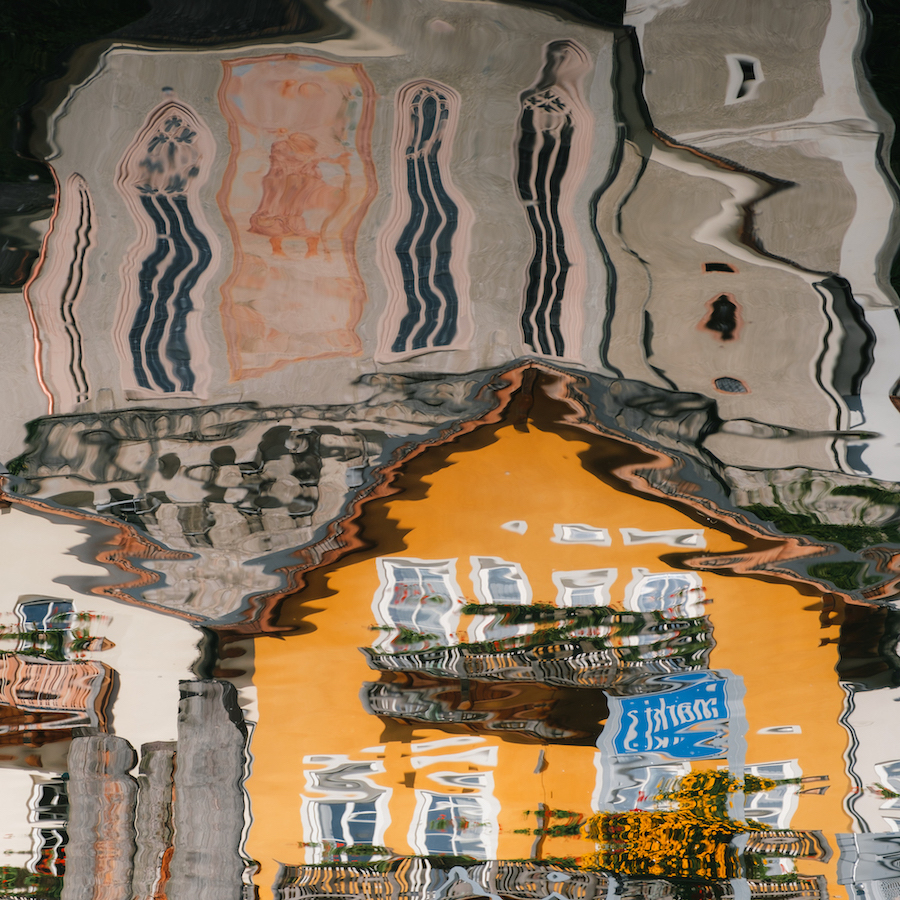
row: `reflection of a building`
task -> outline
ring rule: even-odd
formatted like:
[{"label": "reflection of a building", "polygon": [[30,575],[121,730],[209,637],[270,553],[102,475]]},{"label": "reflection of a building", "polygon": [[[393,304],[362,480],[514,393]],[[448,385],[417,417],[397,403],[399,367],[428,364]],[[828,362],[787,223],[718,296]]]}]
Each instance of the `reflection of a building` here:
[{"label": "reflection of a building", "polygon": [[[85,80],[48,102],[43,150],[59,179],[59,205],[27,299],[35,328],[37,376],[54,416],[41,420],[17,469],[41,497],[137,522],[168,547],[198,554],[166,568],[170,583],[155,590],[155,602],[215,619],[235,615],[249,596],[276,589],[274,553],[318,543],[374,470],[391,458],[393,433],[423,439],[482,413],[489,403],[471,405],[479,384],[527,354],[590,373],[599,392],[614,386],[639,416],[658,401],[668,406],[665,431],[727,483],[734,502],[783,510],[816,468],[828,483],[862,473],[861,446],[843,433],[859,423],[859,396],[872,363],[872,331],[853,292],[843,275],[863,224],[854,210],[889,203],[871,157],[840,174],[849,136],[828,144],[821,121],[845,85],[827,78],[808,92],[819,118],[785,100],[786,55],[722,46],[721,69],[681,71],[653,35],[691,19],[690,47],[702,42],[705,4],[698,1],[639,21],[638,42],[555,15],[479,3],[410,3],[399,18],[419,35],[397,63],[395,14],[345,4],[349,33],[271,45],[181,53],[114,45],[103,51]],[[835,34],[820,23],[806,35],[805,58],[813,68]],[[812,157],[789,128],[769,139],[773,118],[799,122],[819,143]],[[677,115],[656,98],[660,80],[678,85],[683,107]],[[888,302],[884,290],[865,282],[865,315]],[[828,498],[805,503],[813,517],[840,519]],[[834,196],[825,241],[820,224],[825,179]],[[861,523],[892,512],[847,503]],[[653,67],[642,111],[639,54]],[[743,72],[719,99],[717,77]],[[773,469],[805,473],[783,487]],[[478,57],[485,40],[494,47],[487,70]],[[715,155],[695,148],[723,134]],[[96,132],[114,136],[98,151]]]},{"label": "reflection of a building", "polygon": [[[169,582],[151,590],[153,603],[220,620],[246,608],[248,596],[276,590],[280,551],[327,542],[329,528],[406,436],[420,440],[483,412],[491,402],[470,402],[479,380],[457,375],[435,380],[421,354],[440,353],[437,371],[461,373],[507,363],[529,349],[574,361],[590,351],[600,334],[585,327],[585,284],[604,280],[601,260],[584,252],[590,226],[574,216],[575,197],[589,167],[606,170],[613,131],[592,131],[592,121],[611,121],[609,32],[538,13],[497,7],[487,18],[479,5],[409,4],[406,10],[346,10],[353,31],[360,12],[367,26],[348,42],[342,29],[332,39],[175,55],[115,46],[100,55],[94,74],[49,112],[47,135],[60,197],[40,268],[26,294],[35,327],[37,376],[51,412],[14,468],[41,497],[137,523],[168,548],[193,551],[192,558],[158,565]],[[547,193],[540,149],[532,173],[515,179],[509,144],[518,132],[520,147],[560,145]],[[459,77],[461,59],[480,65],[472,28],[495,34],[501,53],[478,81]],[[423,32],[405,64],[397,67],[392,35],[398,15]],[[548,228],[554,235],[547,260],[529,257]],[[99,152],[84,141],[97,130],[117,136]],[[81,125],[103,108],[117,113],[85,131]],[[373,374],[379,367],[402,365],[409,375]],[[294,394],[316,406],[278,406]],[[409,78],[416,69],[428,69],[429,78]],[[479,167],[462,164],[476,151]]]},{"label": "reflection of a building", "polygon": [[[714,70],[683,65],[683,54],[672,57],[651,41],[651,23],[641,32],[652,56],[645,61],[668,91],[675,90],[685,107],[676,132],[659,103],[662,123],[653,118],[657,110],[622,101],[627,136],[606,189],[594,194],[598,242],[615,273],[609,301],[612,311],[601,352],[611,369],[626,377],[712,398],[725,425],[706,442],[709,450],[726,463],[776,468],[793,461],[824,469],[866,470],[847,461],[859,447],[823,433],[847,429],[860,422],[859,395],[872,362],[873,335],[846,281],[827,274],[838,270],[834,260],[809,259],[803,240],[823,246],[816,211],[816,163],[805,164],[804,144],[779,146],[770,168],[766,140],[750,141],[754,152],[740,153],[744,145],[732,136],[737,120],[752,134],[767,132],[779,111],[748,96],[740,107],[723,106],[718,94],[733,36],[703,29],[708,3],[690,3],[690,47],[704,46],[704,59],[722,41],[721,67]],[[837,233],[861,227],[851,202],[840,193],[829,210]],[[699,133],[734,138],[725,147],[715,144],[715,155],[692,144]],[[619,97],[628,96],[629,78],[637,78],[624,52],[621,58]],[[873,167],[871,191],[886,200],[888,191]],[[785,182],[769,174],[772,169],[801,183],[801,198]],[[797,256],[779,227],[801,235]],[[793,431],[806,443],[778,440]],[[852,196],[853,188],[841,178],[837,186]],[[685,18],[682,8],[659,19]],[[776,221],[774,240],[767,226]],[[677,87],[687,80],[684,98]],[[655,52],[663,56],[659,72]]]},{"label": "reflection of a building", "polygon": [[[369,871],[361,867],[345,866],[324,869],[310,867],[286,870],[278,895],[279,900],[298,900],[325,895],[349,895],[367,898],[378,896],[482,896],[495,900],[512,897],[518,900],[545,900],[562,897],[597,898],[608,896],[610,889],[625,900],[643,900],[648,897],[672,896],[680,887],[677,883],[665,881],[652,884],[640,881],[616,885],[604,874],[567,870],[551,865],[544,866],[530,862],[491,862],[454,866],[450,868],[438,867],[426,860],[402,861],[381,875],[376,886],[373,882]],[[737,890],[745,890],[742,896],[754,898],[783,895],[790,897],[819,898],[827,896],[821,880],[803,878],[787,886],[776,886],[761,880],[748,880]],[[715,897],[733,897],[728,888],[719,886]]]},{"label": "reflection of a building", "polygon": [[[4,509],[2,558],[5,592],[0,615],[0,781],[4,798],[0,815],[0,842],[6,865],[44,876],[57,876],[81,865],[85,884],[102,873],[104,863],[85,872],[86,850],[96,833],[89,830],[91,821],[110,815],[110,829],[121,826],[123,806],[108,793],[90,794],[102,786],[96,776],[106,768],[103,753],[88,754],[79,768],[71,749],[103,741],[121,782],[135,784],[127,772],[135,764],[133,749],[176,740],[180,683],[191,678],[202,636],[189,622],[136,606],[129,608],[102,592],[105,585],[131,581],[116,564],[103,565],[103,549],[114,551],[119,530],[77,512],[59,516],[52,508],[30,509],[16,503]],[[104,874],[115,882],[121,873],[118,863]],[[113,792],[116,779],[109,779],[108,789]]]},{"label": "reflection of a building", "polygon": [[[506,363],[530,353],[661,388],[708,397],[726,424],[708,445],[718,457],[735,464],[797,465],[854,472],[854,446],[832,436],[859,423],[859,394],[872,362],[872,331],[842,272],[864,226],[856,208],[891,205],[881,176],[839,172],[849,137],[828,142],[823,118],[846,85],[824,77],[791,107],[783,86],[797,58],[781,46],[769,60],[758,47],[735,54],[723,43],[720,69],[681,69],[653,35],[690,25],[690,47],[707,46],[706,3],[696,2],[640,20],[640,49],[654,69],[647,86],[650,115],[662,133],[679,135],[684,144],[663,138],[640,108],[636,48],[625,38],[544,13],[473,4],[407,4],[400,18],[420,35],[396,64],[394,14],[365,8],[365,52],[361,37],[190,55],[111,47],[88,80],[49,113],[46,140],[61,187],[45,263],[27,292],[36,328],[39,380],[55,413],[234,400],[283,401],[286,372],[320,403],[358,402],[367,393],[351,384],[379,364],[462,372]],[[803,32],[808,65],[814,70],[834,34],[821,24]],[[494,34],[492,62],[475,84],[462,72],[479,64],[474,33]],[[658,85],[675,83],[682,98],[677,115],[657,99]],[[865,282],[867,309],[889,305],[887,289]],[[96,131],[117,135],[101,152],[84,142]],[[782,428],[812,434],[806,442],[776,440]],[[732,68],[745,80],[717,93]],[[821,228],[825,195],[831,198],[826,239]],[[341,7],[352,29],[362,9]],[[714,141],[715,156],[687,144]],[[106,221],[118,222],[116,235],[99,231]],[[804,129],[801,142],[784,122]]]},{"label": "reflection of a building", "polygon": [[[794,870],[834,881],[826,848],[848,825],[842,808],[844,731],[837,724],[844,698],[834,679],[831,645],[816,647],[808,599],[785,583],[722,576],[719,566],[748,570],[779,554],[754,550],[710,526],[712,507],[691,505],[688,491],[679,509],[647,498],[650,456],[558,423],[571,406],[546,407],[538,386],[530,385],[506,411],[517,426],[490,424],[405,462],[396,478],[400,493],[367,503],[354,533],[379,542],[376,551],[357,541],[349,561],[306,570],[308,604],[287,604],[277,625],[302,630],[285,641],[256,641],[253,680],[261,697],[248,790],[253,817],[247,852],[261,862],[260,886],[277,877],[286,897],[306,886],[322,891],[365,882],[366,865],[386,856],[458,856],[542,860],[583,855],[580,825],[593,810],[651,805],[660,789],[694,766],[724,766],[784,782],[775,789],[747,797],[743,813],[771,829],[793,829],[790,848],[754,835],[781,875]],[[666,696],[665,687],[722,670],[738,675],[726,696],[730,717],[713,717],[711,758],[684,760],[646,747],[623,754],[610,747],[610,721],[629,704]],[[541,884],[556,885],[569,870],[537,862],[512,870],[466,864],[453,878],[493,889],[535,872]],[[451,872],[422,860],[411,877],[436,889],[451,880]],[[243,801],[231,810],[238,829],[223,844],[239,878]],[[232,766],[243,767],[242,738],[231,746]],[[331,881],[309,863],[335,863]],[[578,884],[600,885],[599,877],[570,873]],[[296,684],[318,686],[299,704]],[[610,469],[616,460],[614,486],[596,477]],[[782,626],[773,635],[766,625],[776,614]],[[643,485],[643,493],[622,493],[625,484]],[[45,619],[56,607],[22,614]],[[420,500],[408,495],[417,483],[426,489]],[[508,492],[506,478],[529,491]],[[171,787],[173,774],[162,772],[160,785]],[[125,763],[115,776],[130,784]],[[531,420],[516,417],[534,403]],[[784,688],[798,670],[805,679]],[[824,830],[824,845],[808,836]]]},{"label": "reflection of a building", "polygon": [[[734,564],[748,547],[693,514],[605,484],[594,475],[613,447],[562,426],[529,424],[489,426],[423,455],[398,475],[399,494],[364,506],[362,532],[378,539],[378,550],[359,549],[346,561],[309,573],[302,603],[286,602],[278,626],[302,627],[302,634],[279,641],[257,640],[254,660],[260,719],[253,739],[254,766],[247,784],[255,819],[247,851],[260,862],[259,884],[276,880],[283,897],[364,884],[367,864],[414,879],[401,857],[468,856],[477,859],[527,859],[546,876],[568,871],[539,860],[581,857],[587,852],[580,826],[593,811],[646,806],[688,770],[719,765],[780,781],[775,789],[748,796],[742,813],[764,826],[750,838],[779,874],[804,872],[816,897],[815,876],[834,882],[834,834],[847,830],[842,752],[847,738],[838,721],[844,695],[834,680],[831,656],[808,631],[808,599],[786,584],[722,576],[716,560]],[[616,717],[633,705],[677,696],[677,687],[715,683],[719,672],[735,672],[722,696],[727,714],[699,698],[701,742],[689,737],[697,728],[669,728],[661,749],[615,751]],[[422,862],[413,883],[434,886],[481,876],[470,864],[453,877]],[[293,683],[318,684],[301,709],[292,704]],[[772,635],[764,621],[777,608],[782,626]],[[506,492],[505,478],[529,487],[526,494]],[[415,484],[426,485],[425,497],[407,498]],[[806,677],[785,690],[785,681],[798,670]],[[326,862],[337,867],[327,877],[313,866]],[[495,872],[484,885],[502,895]],[[702,569],[684,567],[688,558],[705,560]],[[315,677],[328,664],[327,681]]]},{"label": "reflection of a building", "polygon": [[[692,109],[669,115],[648,81],[649,121],[632,107],[639,96],[633,41],[538,11],[481,3],[407,3],[401,10],[353,2],[342,5],[349,29],[308,40],[187,54],[113,45],[48,113],[47,147],[61,190],[42,264],[28,290],[41,386],[53,414],[38,421],[15,468],[23,493],[139,527],[160,545],[137,565],[148,577],[127,599],[197,620],[264,629],[275,602],[300,574],[321,611],[280,624],[316,629],[280,644],[260,642],[257,675],[264,710],[251,783],[260,884],[279,876],[285,898],[339,885],[304,864],[396,854],[523,858],[577,855],[577,818],[598,809],[647,803],[689,763],[651,746],[617,752],[608,726],[699,673],[736,673],[722,697],[733,716],[710,720],[711,758],[786,783],[747,800],[745,814],[770,827],[843,832],[840,710],[827,650],[798,644],[808,630],[799,592],[782,582],[724,578],[715,566],[793,577],[819,548],[800,541],[751,551],[697,517],[704,498],[744,505],[798,506],[868,521],[873,504],[800,498],[775,467],[821,468],[827,486],[865,470],[856,446],[835,432],[857,425],[872,356],[872,318],[884,289],[867,283],[863,317],[849,251],[859,242],[861,197],[884,201],[883,186],[836,172],[842,157],[814,127],[815,154],[787,130],[769,147],[776,63],[751,47],[721,47],[725,105],[707,103],[718,74],[705,70],[685,94]],[[418,450],[496,417],[525,354],[565,368],[590,421],[676,453],[677,463],[642,473],[659,495],[697,495],[680,510],[614,491],[584,473],[550,434],[509,432],[444,473],[425,472],[432,522],[404,499],[384,500],[401,459],[415,478]],[[479,893],[518,882],[521,896],[546,896],[567,881],[560,870],[462,868],[456,874],[413,860],[405,883]],[[710,4],[691,2],[641,24],[640,50],[669,84],[680,83],[666,54],[654,55],[654,28],[682,15],[703,19]],[[401,524],[384,532],[377,563],[359,530],[361,502],[372,497]],[[828,233],[786,248],[784,232],[826,218]],[[834,35],[820,23],[807,33],[810,72]],[[494,497],[509,465],[513,487],[475,516],[470,498]],[[323,670],[330,680],[297,711],[296,684],[320,684]],[[796,779],[829,775],[832,792],[820,793]],[[104,727],[95,704],[79,701],[85,724]],[[599,876],[569,875],[585,892],[601,888]],[[890,754],[864,765],[889,781]],[[688,43],[710,39],[693,20]],[[776,109],[796,127],[805,111]],[[336,669],[348,646],[367,649]],[[736,117],[742,133],[716,138]],[[839,194],[827,209],[817,185]],[[127,782],[127,752],[114,776]],[[834,873],[814,858],[808,871]]]},{"label": "reflection of a building", "polygon": [[[590,225],[575,207],[581,182],[607,169],[615,135],[611,123],[611,32],[529,10],[409,3],[402,12],[365,9],[367,36],[185,54],[114,47],[104,53],[92,77],[50,113],[46,140],[64,151],[53,156],[61,196],[43,267],[28,292],[36,323],[42,388],[56,414],[161,403],[240,400],[250,389],[257,402],[284,402],[286,368],[322,403],[357,401],[352,380],[372,371],[373,360],[389,364],[439,352],[439,370],[460,372],[500,364],[527,352],[572,360],[594,360],[600,325],[584,314],[588,282],[604,282],[603,260],[588,251]],[[70,121],[113,111],[113,118],[95,126],[117,137],[99,153]],[[422,33],[401,67],[394,60],[397,16]],[[473,33],[494,34],[492,63],[476,81],[460,73],[481,63]],[[116,234],[101,232],[108,221],[120,223]],[[131,95],[127,104],[113,101],[124,89]],[[477,151],[479,166],[465,163]],[[408,77],[426,69],[428,79]]]},{"label": "reflection of a building", "polygon": [[850,736],[846,753],[848,772],[855,787],[846,806],[854,821],[854,833],[839,836],[841,856],[838,873],[850,896],[862,898],[881,898],[896,890],[900,823],[898,797],[900,786],[896,736],[893,728],[898,692],[898,621],[895,609],[858,607],[850,610],[842,630],[844,634],[838,672],[847,695],[843,722]]},{"label": "reflection of a building", "polygon": [[[693,163],[655,146],[650,161],[669,169],[668,178],[684,177],[687,165],[701,166],[703,158],[728,161],[728,165],[707,166],[706,177],[720,182],[721,214],[694,232],[696,245],[724,251],[734,273],[720,267],[702,277],[690,275],[698,291],[732,302],[732,336],[707,330],[707,344],[719,343],[705,353],[723,362],[743,362],[739,344],[752,345],[755,339],[742,323],[749,316],[768,341],[780,342],[776,303],[783,303],[798,327],[784,326],[801,351],[786,351],[794,360],[819,358],[820,385],[818,402],[812,382],[806,404],[831,403],[837,429],[869,425],[867,430],[894,433],[889,397],[896,376],[888,359],[897,338],[889,271],[896,240],[891,224],[894,203],[883,135],[891,127],[863,75],[861,34],[867,13],[856,4],[758,4],[753,8],[704,2],[682,4],[628,4],[625,22],[635,27],[644,64],[642,90],[653,125],[673,141],[696,149]],[[837,443],[836,455],[846,454],[846,470],[894,478],[885,441]],[[761,449],[750,450],[751,433],[719,439],[717,454],[739,463],[742,452],[760,459]],[[748,268],[749,254],[728,255],[723,239],[734,249],[737,232],[741,243],[764,250]],[[778,297],[781,284],[791,277],[780,263],[784,258],[794,261],[795,297]],[[837,272],[848,282],[854,298],[848,305],[839,297],[842,285],[821,276]],[[810,427],[790,400],[777,405],[796,417],[782,424]],[[788,376],[766,353],[772,379]],[[752,22],[755,14],[765,15],[769,28],[760,30]],[[764,373],[756,372],[758,389],[770,390]],[[771,285],[753,278],[768,267]],[[733,218],[739,206],[748,212],[743,223]],[[687,286],[668,284],[662,288],[682,293]],[[806,341],[820,342],[821,356],[814,350]],[[790,379],[797,390],[803,378]]]}]

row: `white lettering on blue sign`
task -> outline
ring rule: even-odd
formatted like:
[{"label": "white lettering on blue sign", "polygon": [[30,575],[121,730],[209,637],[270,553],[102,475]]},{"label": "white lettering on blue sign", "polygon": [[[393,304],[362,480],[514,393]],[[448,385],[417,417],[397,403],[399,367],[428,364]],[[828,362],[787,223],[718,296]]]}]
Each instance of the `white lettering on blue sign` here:
[{"label": "white lettering on blue sign", "polygon": [[727,679],[715,672],[707,671],[668,676],[666,680],[674,685],[669,690],[654,694],[610,699],[621,706],[620,726],[613,738],[613,751],[619,754],[665,751],[666,756],[677,759],[697,759],[718,757],[725,752],[729,713],[727,693]]}]

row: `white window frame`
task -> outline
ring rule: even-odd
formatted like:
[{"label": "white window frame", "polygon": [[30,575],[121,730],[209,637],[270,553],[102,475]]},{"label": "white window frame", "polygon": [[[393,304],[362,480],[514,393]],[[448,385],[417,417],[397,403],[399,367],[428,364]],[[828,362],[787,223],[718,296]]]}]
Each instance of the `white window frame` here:
[{"label": "white window frame", "polygon": [[465,751],[432,756],[428,755],[414,755],[410,757],[410,764],[413,769],[422,769],[440,763],[459,763],[471,768],[475,766],[496,767],[498,763],[498,746],[485,744]]},{"label": "white window frame", "polygon": [[[611,604],[610,589],[617,578],[619,572],[615,567],[605,569],[554,571],[552,575],[553,583],[557,589],[556,605],[563,607],[584,607],[588,606],[607,607]],[[593,594],[594,602],[590,603],[573,602],[575,592],[589,591]]]},{"label": "white window frame", "polygon": [[[344,847],[354,847],[353,842],[343,843],[344,837],[323,834],[323,807],[346,807],[340,819],[342,831],[346,832],[358,804],[375,804],[375,826],[371,843],[375,845],[384,845],[385,835],[391,821],[389,804],[394,789],[379,785],[372,780],[372,776],[386,772],[383,760],[355,760],[344,754],[320,754],[304,756],[303,766],[318,765],[322,767],[305,771],[305,791],[301,796],[300,812],[304,838],[306,863],[311,864],[323,863],[325,854],[324,843],[341,840]],[[348,763],[365,769],[367,774],[354,773],[354,781],[363,784],[369,790],[337,790],[321,786],[318,776],[336,771]],[[318,798],[308,794],[319,794]]]},{"label": "white window frame", "polygon": [[[702,581],[698,573],[683,571],[652,572],[640,567],[634,567],[632,571],[632,580],[626,589],[624,609],[637,612],[660,612],[667,613],[680,617],[699,617],[705,615],[704,592]],[[653,580],[662,578],[683,580],[691,584],[682,602],[659,606],[648,606],[641,601],[641,588]],[[662,599],[667,600],[672,599],[668,597]]]},{"label": "white window frame", "polygon": [[[32,827],[32,844],[31,853],[25,867],[29,872],[38,873],[37,867],[41,862],[41,851],[51,845],[47,843],[42,832],[46,832],[56,836],[59,840],[52,845],[55,852],[67,845],[69,809],[68,800],[58,816],[40,817],[42,809],[39,801],[44,790],[49,786],[55,789],[59,786],[68,786],[61,777],[42,774],[33,774],[34,786],[28,802],[28,820]],[[57,852],[55,862],[59,861]]]},{"label": "white window frame", "polygon": [[[478,812],[478,824],[473,828],[457,829],[452,814],[450,821],[454,827],[444,833],[450,836],[450,851],[442,848],[436,852],[458,855],[473,855],[484,860],[497,859],[499,833],[498,822],[500,803],[493,795],[494,777],[492,772],[464,772],[441,771],[430,774],[430,778],[439,784],[456,787],[457,791],[452,793],[415,789],[416,807],[410,824],[407,840],[414,854],[429,855],[437,851],[434,846],[429,847],[429,838],[436,834],[433,830],[429,830],[430,818],[438,813],[436,806],[447,803],[452,813],[457,806],[474,807]],[[480,848],[473,853],[471,836],[477,837]],[[466,832],[471,832],[470,840],[465,839]]]},{"label": "white window frame", "polygon": [[[470,561],[472,568],[470,574],[476,596],[479,602],[486,604],[507,605],[529,605],[532,601],[533,593],[529,582],[520,564],[491,556],[471,556]],[[497,598],[491,593],[490,572],[500,569],[508,569],[511,573],[510,580],[516,583],[518,590],[518,595],[517,599]]]},{"label": "white window frame", "polygon": [[[773,828],[789,829],[793,816],[799,805],[800,784],[781,784],[771,790],[751,795],[745,794],[744,816],[761,822]],[[745,765],[744,772],[758,777],[779,780],[799,778],[802,774],[802,770],[797,759],[750,765]],[[752,802],[747,801],[752,795]]]},{"label": "white window frame", "polygon": [[[35,626],[35,622],[27,622],[24,613],[25,608],[29,606],[36,606],[40,604],[49,604],[47,615],[41,620],[42,624],[35,630],[46,631],[56,630],[63,631],[70,631],[72,626],[72,618],[76,613],[75,603],[67,599],[36,596],[21,599],[16,603],[15,612],[22,629],[26,630]],[[63,623],[54,623],[47,621],[51,617],[50,612],[55,604],[67,604],[70,608],[68,615],[70,617]]]},{"label": "white window frame", "polygon": [[[485,556],[470,556],[472,568],[470,574],[476,597],[483,604],[515,606],[530,605],[533,595],[531,586],[520,564],[497,557]],[[477,642],[503,640],[531,633],[536,629],[534,623],[524,623],[513,625],[500,623],[500,615],[488,614],[478,614],[473,617],[473,621],[469,630],[470,640]],[[519,589],[519,597],[512,599],[494,597],[490,590],[489,577],[491,570],[508,568]]]},{"label": "white window frame", "polygon": [[657,531],[647,531],[636,528],[619,528],[625,546],[631,546],[649,544],[663,544],[683,549],[706,549],[705,529],[676,529]]},{"label": "white window frame", "polygon": [[665,760],[657,754],[650,753],[613,756],[599,750],[594,755],[594,764],[597,775],[591,801],[592,812],[608,811],[619,812],[635,809],[653,810],[663,808],[664,804],[655,798],[666,784],[677,782],[692,770],[688,761]]},{"label": "white window frame", "polygon": [[[875,772],[878,777],[881,784],[894,792],[900,790],[900,761],[896,760],[892,760],[879,763],[874,765]],[[900,809],[900,798],[889,798],[878,807],[882,810],[895,810]]]},{"label": "white window frame", "polygon": [[[376,562],[380,585],[373,599],[372,611],[379,626],[388,627],[391,631],[381,631],[373,642],[373,648],[385,652],[396,652],[394,642],[400,633],[391,602],[399,583],[396,574],[398,569],[413,569],[419,573],[420,585],[426,578],[443,583],[449,603],[447,608],[438,618],[440,629],[436,642],[442,646],[448,646],[456,642],[456,635],[464,602],[456,577],[456,558],[429,560],[415,558],[379,557]],[[414,612],[410,617],[412,625],[417,625]],[[429,625],[425,632],[434,633]]]},{"label": "white window frame", "polygon": [[[759,91],[759,86],[765,81],[760,61],[756,58],[745,54],[724,54],[729,75],[726,87],[724,105],[730,105],[756,99]],[[755,78],[750,81],[746,93],[742,96],[737,96],[743,85],[747,84],[741,64],[742,62],[752,64]]]},{"label": "white window frame", "polygon": [[[607,547],[611,546],[611,538],[608,529],[579,523],[558,523],[554,526],[554,535],[551,542],[562,544]],[[593,533],[595,537],[578,537],[579,531],[586,535]]]}]

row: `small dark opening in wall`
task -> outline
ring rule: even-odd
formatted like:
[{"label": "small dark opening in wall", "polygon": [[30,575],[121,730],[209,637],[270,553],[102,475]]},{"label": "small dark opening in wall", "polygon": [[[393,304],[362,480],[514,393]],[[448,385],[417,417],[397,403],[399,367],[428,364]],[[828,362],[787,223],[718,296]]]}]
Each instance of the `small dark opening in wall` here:
[{"label": "small dark opening in wall", "polygon": [[726,89],[725,106],[743,100],[751,100],[757,97],[759,87],[764,80],[762,69],[759,60],[752,57],[733,54],[725,54],[729,76]]},{"label": "small dark opening in wall", "polygon": [[758,77],[755,62],[751,60],[740,59],[738,60],[743,79],[736,96],[737,100],[749,95],[752,84],[757,81]]},{"label": "small dark opening in wall", "polygon": [[715,378],[715,387],[720,391],[730,393],[748,393],[748,389],[740,380],[729,377]]},{"label": "small dark opening in wall", "polygon": [[737,308],[734,302],[723,294],[713,301],[710,314],[703,326],[707,329],[719,333],[723,341],[729,341],[734,339],[737,326]]},{"label": "small dark opening in wall", "polygon": [[705,263],[704,268],[706,272],[724,272],[735,273],[737,270],[732,266],[726,263]]},{"label": "small dark opening in wall", "polygon": [[645,357],[648,359],[653,356],[653,351],[652,347],[654,331],[652,319],[647,311],[644,311],[643,323],[642,340]]}]

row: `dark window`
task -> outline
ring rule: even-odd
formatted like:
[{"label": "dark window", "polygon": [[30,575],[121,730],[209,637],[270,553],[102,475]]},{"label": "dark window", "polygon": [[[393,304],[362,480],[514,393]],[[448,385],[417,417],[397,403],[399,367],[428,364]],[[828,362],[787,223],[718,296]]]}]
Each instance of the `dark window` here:
[{"label": "dark window", "polygon": [[743,81],[738,91],[737,97],[740,98],[746,95],[749,91],[748,82],[752,82],[757,80],[755,61],[740,59],[739,64],[741,69],[741,73],[743,77]]},{"label": "dark window", "polygon": [[74,610],[72,603],[68,601],[54,600],[42,600],[30,601],[20,604],[18,611],[22,623],[27,629],[40,631],[57,630],[65,630],[69,628],[71,616]]},{"label": "dark window", "polygon": [[736,269],[729,264],[725,263],[710,262],[703,265],[706,272],[724,272],[735,273]]},{"label": "dark window", "polygon": [[737,326],[737,306],[728,296],[723,294],[713,301],[710,313],[704,324],[704,328],[718,333],[723,341],[729,341],[734,339]]},{"label": "dark window", "polygon": [[37,860],[33,862],[33,869],[36,873],[61,876],[65,874],[66,848],[68,841],[68,836],[65,826],[51,829],[39,829],[38,834],[38,845]]},{"label": "dark window", "polygon": [[761,68],[759,61],[750,57],[730,56],[730,66],[737,65],[737,70],[732,69],[733,76],[737,76],[741,80],[736,84],[731,81],[731,90],[736,90],[731,98],[731,102],[747,99],[752,99],[755,95],[755,90],[758,84],[763,80]]},{"label": "dark window", "polygon": [[69,813],[69,807],[66,781],[59,779],[39,784],[37,788],[34,804],[34,815],[37,821],[67,821]]},{"label": "dark window", "polygon": [[722,392],[733,393],[748,393],[746,386],[740,380],[729,377],[722,377],[715,380],[715,387]]}]

